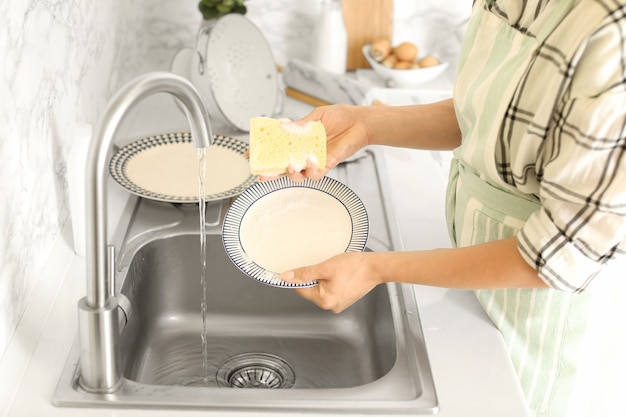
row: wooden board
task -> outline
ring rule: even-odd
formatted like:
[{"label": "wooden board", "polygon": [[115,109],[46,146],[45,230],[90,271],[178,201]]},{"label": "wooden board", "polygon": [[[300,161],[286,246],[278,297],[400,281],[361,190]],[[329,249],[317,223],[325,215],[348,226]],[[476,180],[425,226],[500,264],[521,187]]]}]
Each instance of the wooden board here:
[{"label": "wooden board", "polygon": [[393,28],[393,0],[343,0],[343,11],[348,37],[347,69],[351,70],[370,67],[362,53],[362,46],[380,38],[386,38],[391,40]]}]

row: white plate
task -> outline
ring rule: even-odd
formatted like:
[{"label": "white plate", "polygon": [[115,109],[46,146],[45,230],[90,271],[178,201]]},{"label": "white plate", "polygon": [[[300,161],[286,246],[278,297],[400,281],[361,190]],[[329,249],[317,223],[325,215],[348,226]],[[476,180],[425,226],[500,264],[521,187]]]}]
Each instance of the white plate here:
[{"label": "white plate", "polygon": [[223,227],[223,241],[226,252],[235,265],[243,272],[252,278],[268,285],[288,288],[317,286],[317,281],[301,284],[288,283],[279,279],[279,274],[295,268],[318,263],[343,252],[359,252],[364,250],[369,231],[368,217],[363,203],[353,191],[343,184],[329,177],[316,181],[309,179],[297,183],[285,176],[271,181],[256,183],[241,194],[233,203],[226,214]]},{"label": "white plate", "polygon": [[[142,197],[160,201],[179,203],[191,203],[199,201],[199,157],[189,132],[163,134],[144,138],[124,146],[113,155],[109,165],[111,176],[123,187],[129,191]],[[257,180],[256,176],[250,174],[249,163],[244,154],[248,147],[245,142],[226,136],[214,135],[212,145],[205,149],[205,197],[207,201],[223,199],[238,195]]]}]

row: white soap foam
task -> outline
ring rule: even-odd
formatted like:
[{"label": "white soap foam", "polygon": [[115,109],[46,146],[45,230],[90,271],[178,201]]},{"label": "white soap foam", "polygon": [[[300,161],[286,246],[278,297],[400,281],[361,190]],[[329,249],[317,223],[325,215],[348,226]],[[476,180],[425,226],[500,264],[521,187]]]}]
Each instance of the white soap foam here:
[{"label": "white soap foam", "polygon": [[312,122],[308,122],[304,125],[293,122],[288,119],[280,119],[283,129],[288,132],[298,135],[305,135],[311,132],[312,128]]},{"label": "white soap foam", "polygon": [[290,157],[290,161],[289,166],[296,172],[298,172],[304,170],[307,166],[307,162],[311,165],[317,166],[318,160],[315,154],[310,153],[306,157],[306,161],[303,165],[301,161],[296,161],[294,158]]}]

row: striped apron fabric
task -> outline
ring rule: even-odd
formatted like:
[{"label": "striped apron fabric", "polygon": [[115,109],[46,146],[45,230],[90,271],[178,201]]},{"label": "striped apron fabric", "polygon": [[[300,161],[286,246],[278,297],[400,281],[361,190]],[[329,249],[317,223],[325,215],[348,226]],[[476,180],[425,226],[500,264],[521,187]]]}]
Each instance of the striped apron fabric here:
[{"label": "striped apron fabric", "polygon": [[[626,345],[623,321],[617,321],[615,317],[626,317],[626,285],[614,286],[610,276],[614,271],[605,271],[596,284],[581,293],[570,293],[552,289],[475,290],[478,300],[502,334],[532,415],[551,417],[587,416],[591,417],[626,416],[626,355],[620,348]],[[456,110],[463,135],[462,145],[456,150],[451,169],[447,197],[447,218],[452,241],[457,246],[466,246],[515,236],[529,217],[541,207],[536,195],[523,193],[515,187],[504,182],[497,171],[494,153],[507,108],[523,75],[531,63],[539,45],[546,39],[576,4],[576,0],[564,0],[548,3],[546,18],[537,34],[529,36],[516,30],[489,11],[489,5],[476,0],[459,63],[459,69],[454,93]],[[580,33],[581,42],[586,34]]]}]

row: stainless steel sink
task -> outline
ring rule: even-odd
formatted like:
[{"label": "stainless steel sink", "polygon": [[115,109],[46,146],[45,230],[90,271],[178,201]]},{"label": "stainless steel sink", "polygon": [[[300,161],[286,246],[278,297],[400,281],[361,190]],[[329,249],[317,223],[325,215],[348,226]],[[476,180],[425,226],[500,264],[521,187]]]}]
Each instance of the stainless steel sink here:
[{"label": "stainless steel sink", "polygon": [[[219,235],[207,235],[207,257],[210,261],[206,276],[208,288],[206,319],[206,334],[208,349],[208,372],[204,374],[201,334],[203,329],[201,311],[200,263],[196,261],[199,243],[199,235],[181,235],[156,240],[142,247],[133,259],[123,293],[133,292],[133,313],[122,334],[122,350],[125,354],[124,375],[130,380],[145,384],[170,385],[231,386],[233,374],[247,361],[249,372],[255,371],[254,356],[273,355],[281,359],[293,368],[271,372],[271,356],[265,359],[270,363],[265,367],[260,363],[257,369],[267,368],[268,378],[288,381],[293,379],[293,388],[340,388],[361,386],[379,379],[390,371],[396,359],[395,339],[389,293],[385,287],[378,288],[347,313],[338,315],[321,310],[289,290],[276,289],[256,282],[239,272],[226,255]],[[240,360],[232,360],[240,354]]]},{"label": "stainless steel sink", "polygon": [[[410,415],[437,413],[437,401],[412,286],[397,284],[381,285],[342,314],[335,314],[319,309],[290,290],[269,287],[245,276],[233,265],[224,251],[220,234],[223,217],[230,201],[208,203],[206,224],[207,302],[204,333],[200,304],[202,291],[197,207],[193,205],[174,205],[139,199],[129,224],[119,232],[116,279],[119,289],[129,302],[123,312],[128,319],[120,334],[123,386],[113,394],[94,394],[81,391],[77,380],[78,346],[71,352],[54,397],[57,406],[173,407],[224,410],[401,414]],[[363,158],[334,170],[333,176],[351,187],[364,201],[371,222],[368,251],[402,249],[387,194],[381,154],[373,148]],[[206,337],[206,352],[203,351],[202,334]]]}]

